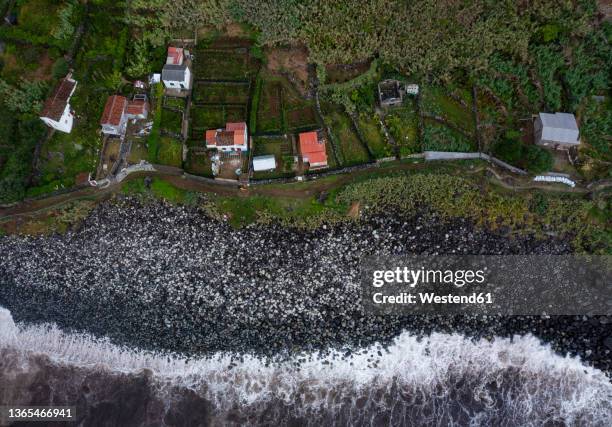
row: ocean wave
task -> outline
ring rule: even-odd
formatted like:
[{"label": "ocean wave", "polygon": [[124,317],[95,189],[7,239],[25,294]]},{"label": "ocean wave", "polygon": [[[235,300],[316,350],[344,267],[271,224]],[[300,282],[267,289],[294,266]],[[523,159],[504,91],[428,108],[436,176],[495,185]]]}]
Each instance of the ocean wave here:
[{"label": "ocean wave", "polygon": [[169,353],[159,354],[117,346],[105,339],[97,339],[85,334],[66,333],[53,324],[33,325],[15,324],[7,310],[0,309],[0,343],[22,354],[44,354],[55,363],[114,374],[135,374],[144,370],[150,371],[156,392],[161,398],[173,400],[170,396],[178,387],[192,391],[212,404],[217,421],[224,425],[230,415],[253,425],[270,416],[281,425],[300,416],[307,424],[318,425],[334,421],[356,425],[367,424],[411,425],[433,423],[442,420],[479,425],[499,422],[508,425],[558,422],[569,425],[612,425],[612,383],[602,371],[586,366],[578,358],[562,357],[531,335],[485,340],[470,340],[458,334],[435,333],[421,340],[404,331],[387,349],[375,344],[352,352],[350,357],[340,350],[318,353],[296,355],[290,360],[275,363],[249,355],[220,354],[207,358],[187,358]]}]

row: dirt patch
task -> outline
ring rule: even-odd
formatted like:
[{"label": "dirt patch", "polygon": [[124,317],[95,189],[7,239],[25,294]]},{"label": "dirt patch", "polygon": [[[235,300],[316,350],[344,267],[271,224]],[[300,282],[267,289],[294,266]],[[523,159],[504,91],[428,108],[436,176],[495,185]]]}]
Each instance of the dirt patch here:
[{"label": "dirt patch", "polygon": [[237,23],[230,23],[225,27],[225,31],[224,32],[227,37],[235,38],[239,38],[247,36],[249,34],[246,34],[241,25]]},{"label": "dirt patch", "polygon": [[327,80],[328,83],[342,83],[351,80],[364,73],[370,68],[371,61],[370,60],[351,64],[332,64],[326,66]]},{"label": "dirt patch", "polygon": [[54,62],[49,56],[46,51],[41,58],[39,62],[39,66],[36,71],[27,76],[31,79],[48,80],[52,78],[51,74],[51,70]]},{"label": "dirt patch", "polygon": [[308,85],[308,51],[305,46],[295,45],[294,46],[282,47],[266,48],[265,53],[268,59],[267,67],[270,71],[283,74],[288,74],[290,78],[296,85],[302,94],[306,93]]},{"label": "dirt patch", "polygon": [[360,203],[358,202],[354,202],[349,209],[347,213],[348,216],[352,218],[359,218],[360,214]]}]

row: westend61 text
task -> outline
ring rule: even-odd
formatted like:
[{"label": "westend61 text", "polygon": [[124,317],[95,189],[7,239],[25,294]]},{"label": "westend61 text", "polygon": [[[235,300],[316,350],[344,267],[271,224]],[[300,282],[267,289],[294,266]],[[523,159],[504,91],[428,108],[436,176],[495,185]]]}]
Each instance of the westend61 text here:
[{"label": "westend61 text", "polygon": [[430,284],[436,283],[445,284],[452,284],[456,287],[461,287],[467,284],[482,284],[485,280],[485,274],[484,270],[429,270],[424,268],[416,269],[411,269],[407,267],[398,267],[393,270],[377,270],[373,272],[373,276],[372,285],[377,288],[389,284],[404,284],[412,288],[419,283]]},{"label": "westend61 text", "polygon": [[492,293],[473,293],[469,295],[454,295],[450,294],[444,295],[439,295],[432,293],[420,293],[414,294],[403,292],[397,295],[385,295],[381,293],[375,293],[373,296],[373,302],[376,304],[459,304],[493,304]]}]

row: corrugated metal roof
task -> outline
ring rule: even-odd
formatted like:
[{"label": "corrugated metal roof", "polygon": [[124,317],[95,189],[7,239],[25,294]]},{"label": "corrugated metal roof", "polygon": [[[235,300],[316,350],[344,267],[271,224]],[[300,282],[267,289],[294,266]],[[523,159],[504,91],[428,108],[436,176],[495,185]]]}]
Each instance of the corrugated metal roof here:
[{"label": "corrugated metal roof", "polygon": [[254,171],[262,171],[276,169],[276,161],[274,155],[265,155],[261,156],[253,157],[253,167]]},{"label": "corrugated metal roof", "polygon": [[574,115],[570,113],[556,113],[552,114],[548,113],[540,113],[539,117],[542,123],[542,140],[547,141],[552,141],[570,144],[579,144],[579,131],[576,120]]},{"label": "corrugated metal roof", "polygon": [[166,64],[162,70],[162,80],[167,81],[184,81],[187,67],[184,64],[182,65]]}]

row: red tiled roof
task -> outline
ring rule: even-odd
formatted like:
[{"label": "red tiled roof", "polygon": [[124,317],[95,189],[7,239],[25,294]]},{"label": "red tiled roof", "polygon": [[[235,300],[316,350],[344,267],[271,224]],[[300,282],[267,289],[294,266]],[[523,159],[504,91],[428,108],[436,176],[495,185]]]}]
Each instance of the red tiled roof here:
[{"label": "red tiled roof", "polygon": [[117,126],[121,123],[121,119],[123,115],[126,108],[127,103],[127,99],[125,97],[118,95],[113,95],[108,98],[106,103],[102,117],[100,123],[102,125],[108,124],[109,125]]},{"label": "red tiled roof", "polygon": [[46,100],[41,113],[41,117],[46,117],[58,122],[65,110],[71,95],[77,83],[76,81],[64,78],[60,82],[50,97]]},{"label": "red tiled roof", "polygon": [[214,130],[207,130],[205,134],[205,140],[207,145],[220,146],[236,145],[241,146],[245,146],[245,135],[247,128],[245,122],[239,122],[235,123],[227,123],[225,129],[220,131]]},{"label": "red tiled roof", "polygon": [[245,145],[245,129],[241,129],[233,131],[234,137],[234,145]]},{"label": "red tiled roof", "polygon": [[327,158],[325,144],[324,140],[319,140],[316,130],[311,132],[299,133],[299,149],[303,157],[307,157],[309,163],[313,164],[316,163],[327,163]]},{"label": "red tiled roof", "polygon": [[320,164],[322,163],[327,164],[327,156],[325,152],[311,152],[305,154],[309,163],[314,165],[315,164]]},{"label": "red tiled roof", "polygon": [[244,122],[230,122],[226,123],[226,130],[230,131],[234,131],[241,130],[243,131],[246,130],[246,123]]},{"label": "red tiled roof", "polygon": [[130,101],[127,105],[127,113],[131,115],[140,115],[144,114],[147,109],[147,105],[146,101],[142,100],[132,100],[134,101]]},{"label": "red tiled roof", "polygon": [[183,48],[170,47],[168,48],[167,59],[167,64],[180,65],[183,63]]},{"label": "red tiled roof", "polygon": [[205,134],[205,140],[207,145],[216,145],[216,141],[215,138],[217,131],[215,130],[207,130]]}]

